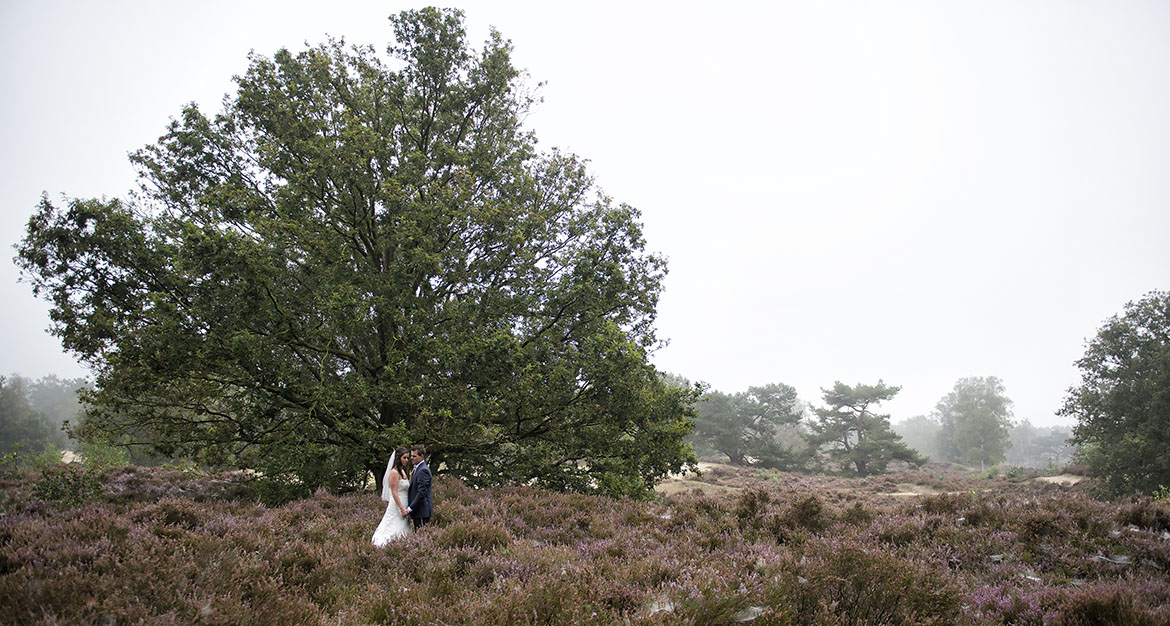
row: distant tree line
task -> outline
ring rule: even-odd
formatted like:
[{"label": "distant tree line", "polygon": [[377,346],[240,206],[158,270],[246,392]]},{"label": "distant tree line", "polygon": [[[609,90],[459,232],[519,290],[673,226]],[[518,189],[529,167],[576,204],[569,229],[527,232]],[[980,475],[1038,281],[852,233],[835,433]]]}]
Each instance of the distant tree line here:
[{"label": "distant tree line", "polygon": [[34,381],[17,375],[6,376],[0,376],[0,453],[7,454],[16,450],[28,453],[40,452],[50,445],[62,450],[70,447],[70,441],[65,431],[66,424],[76,425],[82,410],[77,391],[86,385],[85,379],[63,379],[50,375]]},{"label": "distant tree line", "polygon": [[1070,460],[1073,450],[1068,441],[1072,437],[1071,429],[1059,426],[1046,428],[1034,427],[1027,419],[1017,422],[1013,421],[1012,402],[1007,396],[1002,382],[997,376],[962,378],[956,382],[953,389],[937,403],[931,415],[913,417],[894,424],[894,428],[910,446],[932,459],[977,466],[984,470],[990,465],[1005,463],[1018,466],[1044,467],[1055,466]]},{"label": "distant tree line", "polygon": [[832,388],[823,390],[823,407],[810,407],[800,400],[792,387],[782,383],[751,387],[746,391],[733,394],[708,389],[696,404],[695,430],[691,440],[700,454],[723,454],[734,464],[786,470],[826,470],[864,476],[883,472],[894,460],[919,465],[926,460],[907,446],[890,428],[889,416],[877,413],[875,407],[896,395],[900,388],[880,381],[875,385],[859,384],[851,386],[837,381]]},{"label": "distant tree line", "polygon": [[1015,423],[1002,381],[995,376],[961,378],[929,416],[917,416],[891,425],[889,416],[877,413],[876,406],[895,397],[900,388],[879,381],[876,385],[834,383],[834,387],[822,390],[822,407],[800,401],[794,388],[781,382],[753,387],[739,394],[707,389],[696,404],[695,430],[690,440],[701,456],[725,455],[731,464],[790,470],[827,470],[859,475],[879,474],[898,461],[920,466],[927,458],[987,468],[1004,462],[1022,466],[1054,466],[1071,460],[1070,428],[1038,428],[1026,420]]}]

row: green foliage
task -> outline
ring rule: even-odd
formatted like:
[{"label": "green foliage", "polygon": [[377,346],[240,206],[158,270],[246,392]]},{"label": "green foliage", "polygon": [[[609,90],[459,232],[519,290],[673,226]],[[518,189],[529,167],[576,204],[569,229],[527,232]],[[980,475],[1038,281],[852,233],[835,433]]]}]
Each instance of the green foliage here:
[{"label": "green foliage", "polygon": [[859,384],[852,387],[837,381],[832,389],[823,390],[826,407],[814,409],[818,419],[812,426],[810,441],[815,447],[823,448],[831,461],[840,465],[845,470],[862,476],[883,473],[891,461],[899,460],[918,465],[925,463],[925,459],[908,447],[890,427],[889,416],[872,413],[871,407],[896,395],[901,388],[887,385],[881,381],[874,385]]},{"label": "green foliage", "polygon": [[1081,458],[1087,463],[1092,474],[1101,478],[1105,488],[1114,493],[1149,492],[1170,481],[1170,323],[1170,292],[1153,291],[1139,301],[1127,303],[1123,315],[1110,317],[1088,343],[1084,356],[1075,363],[1081,371],[1081,384],[1070,389],[1059,414],[1077,419],[1073,433],[1074,441],[1082,446]]},{"label": "green foliage", "polygon": [[700,398],[695,419],[695,437],[719,452],[728,456],[733,465],[752,464],[779,469],[786,469],[803,463],[805,445],[797,434],[797,442],[781,440],[781,434],[796,427],[804,412],[794,388],[783,383],[751,387],[745,392],[728,394],[713,390],[706,393]]},{"label": "green foliage", "polygon": [[19,247],[19,263],[36,291],[52,302],[53,331],[98,374],[87,401],[86,428],[118,445],[150,444],[165,458],[190,457],[203,465],[252,468],[284,486],[353,488],[369,471],[379,478],[391,449],[405,443],[426,443],[431,465],[481,485],[527,480],[561,489],[647,496],[655,479],[695,463],[687,443],[696,390],[666,383],[648,360],[666,261],[646,251],[638,212],[599,193],[579,157],[537,151],[535,138],[519,125],[533,100],[510,61],[511,45],[494,31],[480,51],[468,46],[460,12],[427,8],[391,17],[396,39],[389,56],[334,41],[296,53],[281,49],[270,58],[254,54],[220,113],[210,118],[193,105],[184,109],[159,142],[132,155],[143,179],[143,193],[129,200],[71,199],[60,207],[43,198]]},{"label": "green foliage", "polygon": [[126,465],[129,455],[125,449],[100,440],[84,441],[79,445],[79,452],[87,468],[98,469]]},{"label": "green foliage", "polygon": [[982,479],[992,479],[996,478],[999,474],[999,470],[998,466],[993,466],[980,472],[979,477]]},{"label": "green foliage", "polygon": [[55,466],[62,464],[62,453],[60,449],[50,443],[45,445],[41,452],[29,458],[28,463],[30,467],[42,471]]},{"label": "green foliage", "polygon": [[39,450],[50,444],[60,447],[65,445],[65,437],[58,427],[30,402],[29,394],[30,382],[18,376],[6,377],[0,375],[0,452],[12,451],[18,444],[29,450]]},{"label": "green foliage", "polygon": [[996,377],[967,377],[957,381],[952,391],[939,401],[935,409],[936,420],[942,425],[939,434],[939,445],[943,460],[979,465],[981,469],[990,464],[995,464],[1004,460],[1006,450],[1010,442],[1011,420],[1011,401],[1006,397],[1002,381]]},{"label": "green foliage", "polygon": [[16,444],[14,450],[0,457],[0,478],[5,479],[13,479],[21,476],[21,469],[24,464],[24,457],[21,444]]},{"label": "green foliage", "polygon": [[79,505],[97,496],[100,492],[100,482],[98,473],[92,470],[59,463],[55,465],[43,468],[40,479],[34,484],[32,491],[33,497],[41,500],[50,501],[72,506]]},{"label": "green foliage", "polygon": [[1161,485],[1153,492],[1152,496],[1156,503],[1170,503],[1170,489],[1164,485]]}]

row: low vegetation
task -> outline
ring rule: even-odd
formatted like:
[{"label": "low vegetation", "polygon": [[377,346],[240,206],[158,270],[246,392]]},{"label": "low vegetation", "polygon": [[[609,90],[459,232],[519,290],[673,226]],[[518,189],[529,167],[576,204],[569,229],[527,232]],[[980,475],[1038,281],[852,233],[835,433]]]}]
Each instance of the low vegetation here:
[{"label": "low vegetation", "polygon": [[650,502],[566,494],[520,486],[477,491],[454,479],[437,477],[435,522],[424,531],[379,550],[368,541],[385,505],[373,492],[336,496],[325,492],[277,506],[262,505],[245,475],[202,476],[172,469],[121,467],[98,470],[60,467],[6,473],[0,522],[0,603],[11,623],[294,624],[534,624],[538,623],[675,624],[1165,624],[1170,618],[1170,503],[1143,496],[1102,502],[1083,490],[1034,481],[1030,476],[960,477],[930,466],[863,481],[815,477],[720,466],[706,473],[697,484]]}]

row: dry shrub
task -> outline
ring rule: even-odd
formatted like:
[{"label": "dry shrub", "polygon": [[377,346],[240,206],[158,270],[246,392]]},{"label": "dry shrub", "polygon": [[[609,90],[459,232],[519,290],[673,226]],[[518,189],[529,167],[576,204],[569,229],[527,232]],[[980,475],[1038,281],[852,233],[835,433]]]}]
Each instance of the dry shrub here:
[{"label": "dry shrub", "polygon": [[452,522],[442,527],[436,526],[433,532],[433,542],[437,547],[445,549],[471,548],[486,552],[490,552],[513,541],[513,536],[502,520],[495,518],[478,519],[472,518]]},{"label": "dry shrub", "polygon": [[834,540],[810,545],[807,560],[791,574],[798,583],[784,590],[783,595],[792,594],[790,598],[773,598],[773,604],[782,604],[788,599],[797,609],[797,624],[829,623],[844,626],[915,624],[953,624],[958,620],[960,607],[959,595],[949,573],[895,556],[883,550],[869,550]]},{"label": "dry shrub", "polygon": [[1123,524],[1159,531],[1170,531],[1170,503],[1164,502],[1159,502],[1147,497],[1141,497],[1122,504],[1118,513],[1118,520]]},{"label": "dry shrub", "polygon": [[830,525],[831,518],[825,507],[816,495],[811,494],[796,501],[789,509],[786,516],[792,526],[798,528],[804,528],[814,532],[822,531]]},{"label": "dry shrub", "polygon": [[1046,538],[1054,538],[1063,536],[1065,531],[1060,524],[1060,518],[1055,512],[1043,509],[1021,511],[1015,519],[1014,525],[1021,540],[1030,541]]},{"label": "dry shrub", "polygon": [[[923,497],[918,503],[850,491],[847,498],[831,491],[849,483],[812,476],[783,481],[783,486],[752,485],[744,495],[674,495],[649,503],[560,494],[527,487],[472,488],[441,475],[435,478],[436,517],[425,530],[376,549],[368,541],[386,506],[374,493],[336,496],[324,492],[274,508],[235,498],[230,483],[162,470],[118,470],[96,498],[73,508],[31,499],[35,473],[2,485],[12,504],[0,518],[0,603],[13,623],[323,623],[353,626],[368,624],[727,623],[748,614],[754,624],[1039,624],[1059,618],[1065,624],[1091,623],[1112,613],[1144,623],[1170,623],[1170,542],[1143,520],[1158,522],[1158,510],[1138,499],[1120,507],[1082,493],[1015,486],[1012,491]],[[131,488],[154,495],[150,500],[131,495]]]},{"label": "dry shrub", "polygon": [[920,497],[917,502],[918,506],[927,513],[958,515],[972,506],[975,497],[968,493],[940,493]]},{"label": "dry shrub", "polygon": [[1046,626],[1163,626],[1167,623],[1166,618],[1170,617],[1170,611],[1162,610],[1160,614],[1137,605],[1133,592],[1120,588],[1113,587],[1106,589],[1089,589],[1076,592],[1064,600],[1056,610],[1051,619],[1046,622]]},{"label": "dry shrub", "polygon": [[736,502],[734,512],[737,522],[742,529],[761,527],[771,501],[771,495],[768,491],[761,489],[749,489],[742,492]]},{"label": "dry shrub", "polygon": [[858,525],[870,523],[874,518],[874,513],[862,503],[855,501],[848,507],[843,512],[841,516],[842,521],[852,525]]}]

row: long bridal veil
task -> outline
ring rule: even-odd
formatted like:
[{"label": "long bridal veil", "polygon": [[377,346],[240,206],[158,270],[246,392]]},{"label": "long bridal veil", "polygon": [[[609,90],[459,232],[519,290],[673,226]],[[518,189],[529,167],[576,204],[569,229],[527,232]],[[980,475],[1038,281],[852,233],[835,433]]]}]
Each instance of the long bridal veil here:
[{"label": "long bridal veil", "polygon": [[390,503],[393,499],[390,484],[390,473],[395,466],[396,456],[396,450],[391,456],[385,473],[383,478],[382,485],[381,499]]}]

